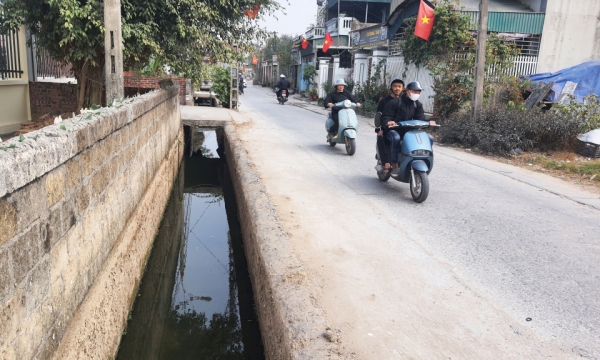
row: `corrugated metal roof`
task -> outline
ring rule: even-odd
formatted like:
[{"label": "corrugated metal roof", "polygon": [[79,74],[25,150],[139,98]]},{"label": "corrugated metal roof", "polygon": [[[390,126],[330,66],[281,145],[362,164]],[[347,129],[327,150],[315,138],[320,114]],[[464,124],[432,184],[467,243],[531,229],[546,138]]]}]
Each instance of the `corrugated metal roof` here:
[{"label": "corrugated metal roof", "polygon": [[[513,12],[488,12],[488,31],[495,32],[525,33],[532,34],[542,34],[545,17],[545,13],[539,13],[527,12],[523,13]],[[475,11],[461,11],[461,13],[470,16],[472,20],[473,29],[477,29],[479,18],[479,12]]]}]

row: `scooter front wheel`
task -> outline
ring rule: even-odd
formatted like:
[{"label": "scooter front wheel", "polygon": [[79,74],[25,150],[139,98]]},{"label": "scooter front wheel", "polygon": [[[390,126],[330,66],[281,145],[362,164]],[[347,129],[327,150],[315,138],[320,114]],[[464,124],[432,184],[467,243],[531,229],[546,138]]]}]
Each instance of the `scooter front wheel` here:
[{"label": "scooter front wheel", "polygon": [[413,200],[418,203],[422,203],[427,199],[429,190],[429,183],[428,176],[426,172],[418,171],[414,171],[414,176],[415,177],[411,176],[410,181],[410,190]]},{"label": "scooter front wheel", "polygon": [[355,154],[356,148],[356,144],[355,139],[347,137],[345,137],[345,142],[347,154],[351,156]]}]

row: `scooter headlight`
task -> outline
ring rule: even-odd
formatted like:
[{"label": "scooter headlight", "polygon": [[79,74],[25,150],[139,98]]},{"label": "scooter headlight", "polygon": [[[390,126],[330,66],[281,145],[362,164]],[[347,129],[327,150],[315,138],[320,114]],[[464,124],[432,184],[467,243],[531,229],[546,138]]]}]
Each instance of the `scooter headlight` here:
[{"label": "scooter headlight", "polygon": [[344,102],[343,106],[346,108],[350,108],[352,103],[350,100],[344,100]]},{"label": "scooter headlight", "polygon": [[423,150],[422,149],[418,150],[413,150],[411,153],[411,155],[416,156],[428,156],[432,153],[431,152],[427,150]]}]

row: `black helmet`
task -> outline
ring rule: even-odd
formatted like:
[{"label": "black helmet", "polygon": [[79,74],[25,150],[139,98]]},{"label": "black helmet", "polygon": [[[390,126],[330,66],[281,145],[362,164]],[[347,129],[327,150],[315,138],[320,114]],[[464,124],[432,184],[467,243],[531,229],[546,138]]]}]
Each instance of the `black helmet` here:
[{"label": "black helmet", "polygon": [[401,83],[403,86],[403,88],[405,84],[404,84],[403,80],[399,79],[400,78],[396,78],[392,80],[390,84],[390,89],[391,89],[394,83]]},{"label": "black helmet", "polygon": [[406,90],[422,91],[423,90],[421,87],[420,83],[417,81],[413,81],[406,86]]}]

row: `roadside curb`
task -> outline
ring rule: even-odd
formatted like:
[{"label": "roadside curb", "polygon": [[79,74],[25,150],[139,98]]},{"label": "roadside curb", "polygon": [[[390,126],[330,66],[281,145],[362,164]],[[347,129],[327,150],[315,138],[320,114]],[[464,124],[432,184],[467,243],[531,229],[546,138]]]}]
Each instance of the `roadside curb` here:
[{"label": "roadside curb", "polygon": [[227,161],[234,186],[244,238],[244,245],[255,296],[256,310],[259,319],[265,351],[266,359],[338,359],[340,343],[327,341],[324,336],[329,327],[323,310],[311,300],[307,275],[301,263],[294,254],[289,238],[281,225],[274,205],[269,199],[264,186],[236,132],[234,124],[224,124]]}]

